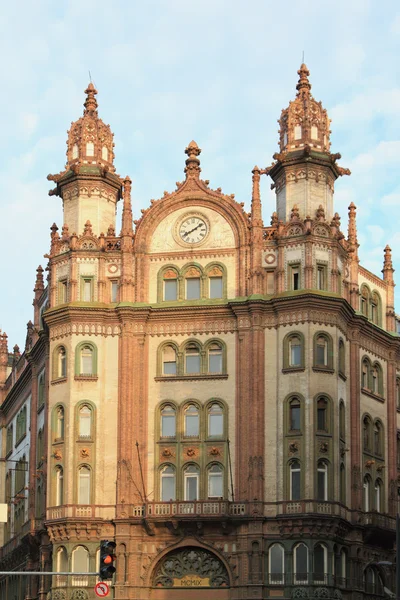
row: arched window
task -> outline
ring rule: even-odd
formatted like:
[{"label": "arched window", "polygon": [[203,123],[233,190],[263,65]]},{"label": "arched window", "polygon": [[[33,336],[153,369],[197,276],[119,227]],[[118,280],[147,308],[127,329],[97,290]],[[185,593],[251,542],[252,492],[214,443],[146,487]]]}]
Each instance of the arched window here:
[{"label": "arched window", "polygon": [[315,365],[322,367],[328,367],[328,342],[325,336],[320,335],[316,338],[315,355]]},{"label": "arched window", "polygon": [[[56,570],[59,572],[69,572],[68,561],[68,556],[65,547],[61,547],[57,550],[56,559]],[[63,575],[57,575],[56,578],[56,587],[65,587],[67,584],[67,576]]]},{"label": "arched window", "polygon": [[339,369],[339,373],[343,376],[345,376],[345,370],[346,372],[345,365],[345,346],[344,342],[341,338],[339,341],[338,351],[339,359],[339,366],[338,364]]},{"label": "arched window", "polygon": [[199,497],[199,477],[200,473],[199,468],[195,465],[190,465],[185,468],[184,473],[184,501],[196,501]]},{"label": "arched window", "polygon": [[340,469],[340,475],[339,484],[340,488],[339,490],[340,502],[344,505],[346,505],[346,475],[345,464],[341,462]]},{"label": "arched window", "polygon": [[199,269],[195,267],[190,267],[185,274],[185,288],[186,292],[185,297],[188,300],[193,300],[200,299],[201,295],[201,274]]},{"label": "arched window", "polygon": [[322,432],[328,432],[329,428],[328,423],[329,419],[328,414],[328,400],[324,397],[320,397],[317,401],[317,431]]},{"label": "arched window", "polygon": [[299,336],[294,335],[289,338],[289,367],[301,367],[301,340]]},{"label": "arched window", "polygon": [[187,343],[185,350],[185,374],[199,374],[201,370],[200,357],[200,350],[199,346],[195,343]]},{"label": "arched window", "polygon": [[363,445],[364,451],[366,451],[370,452],[372,449],[372,442],[371,435],[372,423],[370,417],[366,415],[363,419]]},{"label": "arched window", "polygon": [[362,378],[361,385],[363,389],[369,389],[369,385],[370,365],[368,359],[364,359],[362,363]]},{"label": "arched window", "polygon": [[360,300],[360,309],[363,315],[367,317],[368,319],[369,315],[370,293],[369,287],[364,284],[361,286],[360,295],[361,293]]},{"label": "arched window", "polygon": [[219,403],[213,403],[208,409],[208,437],[217,438],[223,436],[224,430],[224,424],[223,409]]},{"label": "arched window", "polygon": [[208,498],[224,498],[223,470],[222,465],[215,464],[208,469]]},{"label": "arched window", "polygon": [[170,465],[166,465],[160,472],[160,498],[162,502],[175,501],[176,497],[176,476],[174,467]]},{"label": "arched window", "polygon": [[211,299],[224,298],[224,274],[222,268],[218,265],[206,269],[209,280],[209,296]]},{"label": "arched window", "polygon": [[162,375],[177,375],[177,360],[176,351],[174,347],[170,345],[168,345],[163,348],[162,357]]},{"label": "arched window", "polygon": [[372,322],[379,326],[381,323],[381,302],[379,294],[375,291],[372,293],[371,300],[371,318]]},{"label": "arched window", "polygon": [[311,128],[311,139],[316,140],[318,140],[318,129],[316,125],[312,125]]},{"label": "arched window", "polygon": [[72,159],[74,160],[78,158],[79,156],[79,149],[77,144],[74,144],[72,150]]},{"label": "arched window", "polygon": [[163,282],[162,280],[163,290],[162,299],[165,301],[176,301],[178,298],[178,275],[177,271],[173,268],[168,268],[163,271]]},{"label": "arched window", "polygon": [[97,376],[97,349],[95,345],[91,342],[83,342],[78,344],[75,351],[75,372],[77,376],[89,377],[93,377]]},{"label": "arched window", "polygon": [[342,580],[341,584],[344,586],[347,575],[347,554],[346,550],[342,548],[340,552],[340,576]]},{"label": "arched window", "polygon": [[43,372],[39,375],[38,384],[38,408],[41,408],[45,403],[45,373]]},{"label": "arched window", "polygon": [[89,156],[94,156],[94,143],[92,142],[87,142],[86,147],[86,155]]},{"label": "arched window", "polygon": [[57,377],[60,378],[65,378],[66,376],[66,351],[64,346],[60,346],[58,349],[57,356]]},{"label": "arched window", "polygon": [[299,398],[293,398],[289,403],[289,431],[293,432],[301,430],[301,406]]},{"label": "arched window", "polygon": [[339,435],[341,440],[345,442],[346,430],[345,406],[343,400],[341,400],[339,406]]},{"label": "arched window", "polygon": [[304,359],[304,337],[301,333],[297,332],[293,332],[286,335],[283,341],[283,369],[297,369],[304,368],[305,364]]},{"label": "arched window", "polygon": [[382,369],[379,363],[375,362],[372,366],[371,370],[372,392],[377,395],[383,396],[383,376]]},{"label": "arched window", "polygon": [[317,468],[317,501],[328,501],[328,464],[324,461],[318,461]]},{"label": "arched window", "polygon": [[378,456],[382,456],[383,454],[383,430],[382,425],[380,421],[376,420],[374,424],[374,454]]},{"label": "arched window", "polygon": [[176,433],[176,413],[175,408],[170,405],[165,405],[161,410],[161,437],[175,437]]},{"label": "arched window", "polygon": [[81,374],[86,375],[93,375],[93,349],[88,345],[84,345],[81,350],[81,363],[80,361],[81,369]]},{"label": "arched window", "polygon": [[369,475],[364,476],[363,485],[363,510],[368,513],[371,509],[371,479]]},{"label": "arched window", "polygon": [[328,557],[327,548],[322,544],[317,544],[314,548],[314,583],[327,583],[328,565]]},{"label": "arched window", "polygon": [[374,489],[374,508],[377,512],[381,512],[382,510],[382,488],[383,490],[382,482],[380,479],[376,479]]},{"label": "arched window", "polygon": [[289,499],[293,501],[300,500],[301,496],[301,468],[299,460],[293,460],[290,464],[290,474],[289,472],[290,480]]},{"label": "arched window", "polygon": [[92,412],[91,408],[87,405],[82,405],[79,410],[79,438],[88,439],[92,438]]},{"label": "arched window", "polygon": [[44,458],[44,437],[43,428],[42,428],[38,430],[37,445],[37,465],[40,466],[43,462]]},{"label": "arched window", "polygon": [[186,407],[184,411],[184,433],[185,437],[199,437],[199,410],[195,405],[191,404]]},{"label": "arched window", "polygon": [[63,468],[59,465],[58,465],[55,470],[56,476],[55,499],[55,506],[59,506],[63,504],[64,504],[64,477]]},{"label": "arched window", "polygon": [[308,583],[308,575],[309,569],[308,560],[308,549],[306,545],[301,543],[295,547],[293,556],[294,562],[293,569],[294,573],[294,577],[295,583]]},{"label": "arched window", "polygon": [[103,146],[102,149],[102,159],[106,161],[108,161],[108,148],[105,146]]},{"label": "arched window", "polygon": [[212,342],[208,347],[208,373],[214,373],[219,374],[223,372],[223,350],[222,345],[218,342]]},{"label": "arched window", "polygon": [[[72,572],[78,573],[82,573],[89,572],[89,553],[87,549],[82,546],[77,546],[72,553]],[[81,586],[83,587],[88,585],[88,577],[83,575],[79,575],[72,577],[72,586]]]},{"label": "arched window", "polygon": [[301,125],[295,125],[294,130],[294,140],[300,140],[302,137],[302,129]]},{"label": "arched window", "polygon": [[284,584],[284,549],[282,545],[277,543],[272,545],[269,549],[269,584]]},{"label": "arched window", "polygon": [[56,439],[59,440],[63,440],[64,438],[64,409],[62,406],[58,406],[56,410]]},{"label": "arched window", "polygon": [[86,466],[81,466],[78,470],[78,504],[82,504],[87,505],[91,503],[91,473],[90,469]]}]

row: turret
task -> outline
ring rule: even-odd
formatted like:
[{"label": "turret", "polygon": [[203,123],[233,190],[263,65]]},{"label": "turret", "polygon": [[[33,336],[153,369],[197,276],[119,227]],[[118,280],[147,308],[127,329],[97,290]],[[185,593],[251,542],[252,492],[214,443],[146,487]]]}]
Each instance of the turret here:
[{"label": "turret", "polygon": [[388,331],[396,331],[396,321],[394,307],[394,289],[395,285],[393,276],[394,270],[392,260],[391,249],[387,244],[384,250],[384,263],[382,271],[384,281],[386,281],[388,286],[387,291],[387,299],[386,322],[386,327]]}]

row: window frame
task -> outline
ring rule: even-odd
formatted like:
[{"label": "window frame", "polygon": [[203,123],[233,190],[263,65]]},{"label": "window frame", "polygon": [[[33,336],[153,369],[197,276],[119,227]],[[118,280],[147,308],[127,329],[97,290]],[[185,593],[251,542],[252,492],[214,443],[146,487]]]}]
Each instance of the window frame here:
[{"label": "window frame", "polygon": [[[331,335],[325,331],[317,331],[313,337],[313,370],[322,371],[332,373],[334,372],[334,362],[333,341]],[[325,364],[320,364],[318,361],[318,357],[317,344],[319,339],[324,339],[325,343],[326,360]]]},{"label": "window frame", "polygon": [[[88,340],[85,340],[78,343],[75,348],[75,377],[90,378],[90,379],[97,378],[98,372],[98,355],[97,346],[92,342]],[[88,374],[82,373],[81,366],[81,353],[85,346],[91,347],[92,353],[92,373]]]},{"label": "window frame", "polygon": [[[299,331],[292,331],[285,335],[283,342],[283,365],[282,372],[305,370],[305,338],[303,333]],[[300,342],[300,365],[291,365],[291,342],[293,338],[298,338]]]},{"label": "window frame", "polygon": [[[274,542],[268,549],[268,569],[269,585],[283,585],[285,578],[285,550],[283,545],[278,542]],[[281,571],[272,573],[272,552],[275,548],[279,548],[281,556],[280,558],[281,564]],[[280,575],[279,579],[275,578],[274,575]]]}]

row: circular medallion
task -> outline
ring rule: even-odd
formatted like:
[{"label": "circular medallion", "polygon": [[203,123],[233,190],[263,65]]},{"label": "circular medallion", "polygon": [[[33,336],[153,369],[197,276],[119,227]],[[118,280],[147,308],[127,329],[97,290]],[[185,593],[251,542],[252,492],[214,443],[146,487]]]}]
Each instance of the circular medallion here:
[{"label": "circular medallion", "polygon": [[276,258],[274,253],[269,253],[265,255],[265,262],[270,265],[270,264],[274,263]]},{"label": "circular medallion", "polygon": [[182,217],[177,220],[174,230],[174,236],[177,242],[185,245],[196,246],[201,244],[205,241],[209,234],[210,228],[209,220],[202,214],[197,212],[187,213]]},{"label": "circular medallion", "polygon": [[108,267],[108,271],[113,274],[117,272],[118,268],[119,267],[115,264],[110,264]]}]

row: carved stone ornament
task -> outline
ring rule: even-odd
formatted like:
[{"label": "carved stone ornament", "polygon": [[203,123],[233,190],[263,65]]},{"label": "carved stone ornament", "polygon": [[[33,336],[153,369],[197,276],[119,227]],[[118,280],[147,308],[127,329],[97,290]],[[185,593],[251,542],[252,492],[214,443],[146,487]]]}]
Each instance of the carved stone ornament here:
[{"label": "carved stone ornament", "polygon": [[83,448],[80,450],[80,454],[81,458],[86,458],[86,459],[90,457],[90,452],[88,448]]},{"label": "carved stone ornament", "polygon": [[189,548],[179,549],[167,554],[161,561],[156,568],[153,582],[154,587],[165,587],[169,588],[174,587],[184,588],[203,587],[210,587],[214,588],[229,587],[229,577],[225,566],[215,555],[208,551],[200,548],[190,547]]},{"label": "carved stone ornament", "polygon": [[209,451],[209,455],[212,456],[221,456],[221,449],[217,447],[211,447]]},{"label": "carved stone ornament", "polygon": [[297,441],[289,443],[289,452],[290,454],[294,454],[298,452],[299,450],[299,446]]},{"label": "carved stone ornament", "polygon": [[118,269],[118,266],[115,264],[110,264],[108,267],[108,271],[112,274],[116,273]]},{"label": "carved stone ornament", "polygon": [[83,589],[78,589],[73,592],[71,596],[71,600],[88,600],[89,596],[87,591]]},{"label": "carved stone ornament", "polygon": [[223,274],[223,273],[220,267],[216,266],[215,266],[209,271],[208,275],[212,277],[215,276],[222,276]]},{"label": "carved stone ornament", "polygon": [[189,457],[195,457],[197,453],[197,449],[192,447],[190,447],[186,449],[186,455]]},{"label": "carved stone ornament", "polygon": [[162,457],[167,458],[171,458],[175,457],[175,455],[173,451],[169,448],[165,448],[161,453]]},{"label": "carved stone ornament", "polygon": [[49,591],[47,596],[47,600],[66,600],[67,596],[66,595],[66,591],[64,590],[51,590],[53,591]]},{"label": "carved stone ornament", "polygon": [[319,447],[319,452],[322,453],[327,453],[329,448],[328,442],[320,442]]},{"label": "carved stone ornament", "polygon": [[308,598],[308,590],[304,588],[298,587],[299,588],[294,588],[292,591],[291,597],[294,599],[299,599]]},{"label": "carved stone ornament", "polygon": [[56,461],[62,460],[62,455],[61,451],[57,450],[55,450],[53,454],[54,459],[58,460]]},{"label": "carved stone ornament", "polygon": [[314,597],[316,598],[323,599],[327,599],[331,597],[330,592],[328,589],[328,588],[323,587],[319,587],[314,590]]}]

